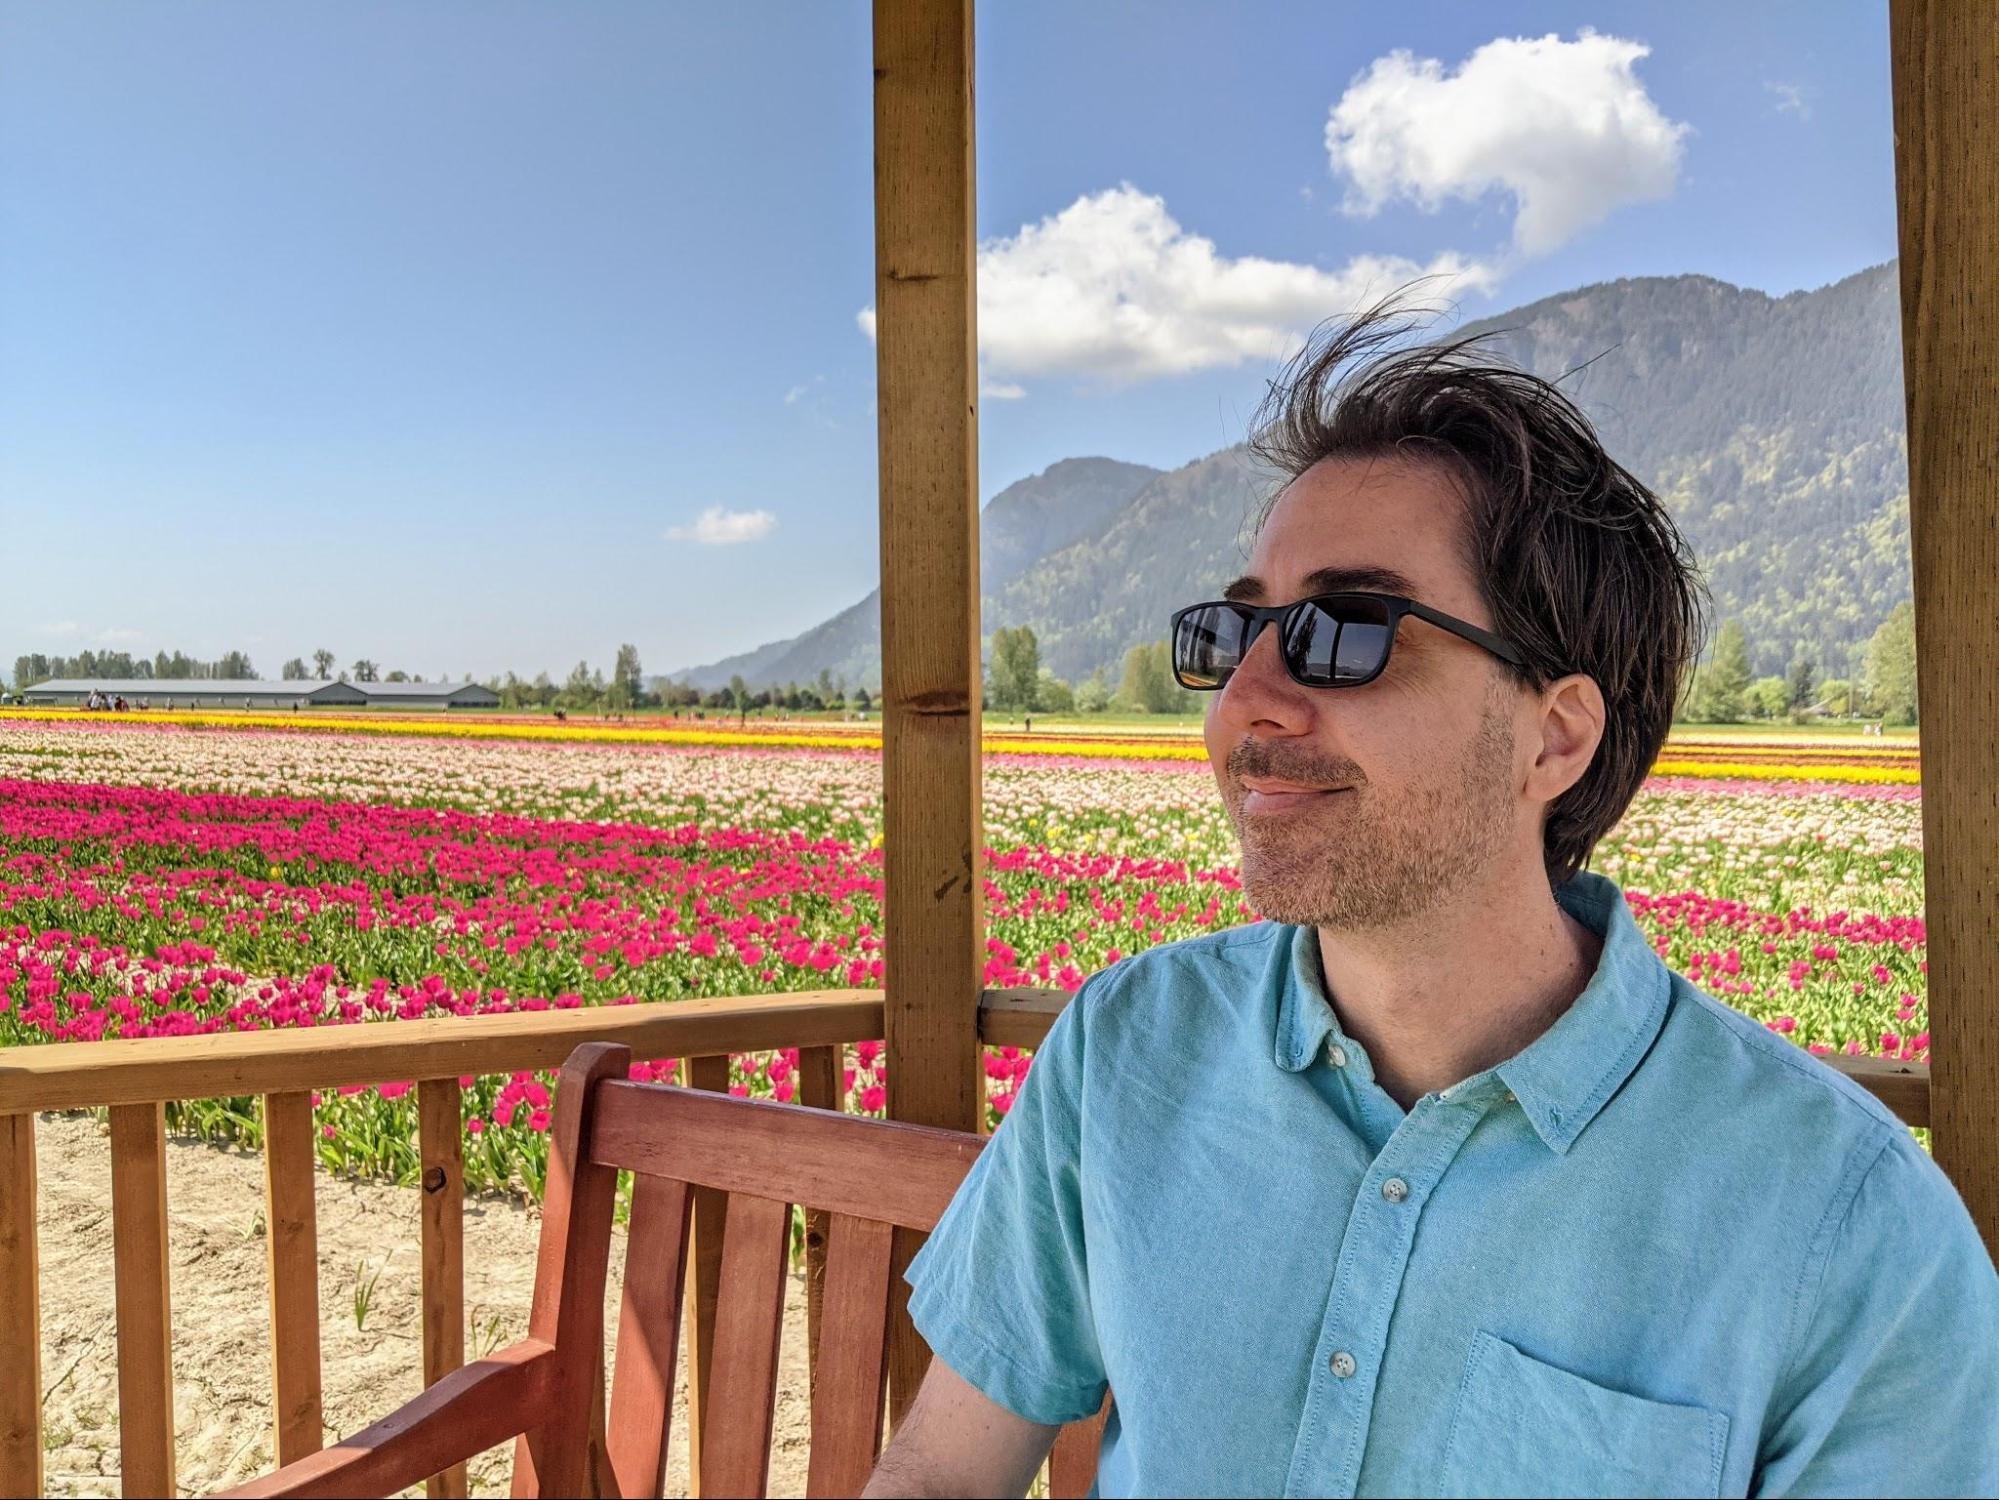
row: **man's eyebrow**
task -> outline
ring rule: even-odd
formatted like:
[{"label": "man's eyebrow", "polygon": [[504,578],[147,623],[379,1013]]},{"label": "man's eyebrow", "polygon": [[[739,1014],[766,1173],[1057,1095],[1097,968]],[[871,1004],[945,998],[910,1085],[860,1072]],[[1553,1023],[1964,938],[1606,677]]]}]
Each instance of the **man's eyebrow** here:
[{"label": "man's eyebrow", "polygon": [[[1416,592],[1413,582],[1397,570],[1380,565],[1362,565],[1349,567],[1328,567],[1315,570],[1304,577],[1302,597],[1346,591],[1375,591],[1408,596]],[[1225,586],[1221,597],[1229,601],[1255,603],[1265,598],[1266,589],[1262,580],[1251,574],[1233,580]]]}]

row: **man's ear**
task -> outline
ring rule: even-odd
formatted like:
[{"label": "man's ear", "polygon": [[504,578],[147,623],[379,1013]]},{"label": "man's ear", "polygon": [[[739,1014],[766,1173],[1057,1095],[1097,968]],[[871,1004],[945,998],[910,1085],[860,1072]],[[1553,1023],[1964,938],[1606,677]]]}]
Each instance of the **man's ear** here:
[{"label": "man's ear", "polygon": [[1540,694],[1540,748],[1529,768],[1524,792],[1534,800],[1550,803],[1579,781],[1592,762],[1603,735],[1606,713],[1602,691],[1594,679],[1584,674],[1571,674],[1548,685]]}]

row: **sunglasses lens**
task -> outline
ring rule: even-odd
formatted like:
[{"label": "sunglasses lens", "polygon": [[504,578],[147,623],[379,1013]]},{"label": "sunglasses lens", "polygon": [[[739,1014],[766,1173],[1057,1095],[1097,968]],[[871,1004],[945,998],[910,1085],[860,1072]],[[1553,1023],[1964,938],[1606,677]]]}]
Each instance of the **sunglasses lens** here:
[{"label": "sunglasses lens", "polygon": [[1286,656],[1297,676],[1312,685],[1329,686],[1365,680],[1378,671],[1386,661],[1393,634],[1393,620],[1387,607],[1374,599],[1357,598],[1317,603],[1299,612],[1285,642]]},{"label": "sunglasses lens", "polygon": [[1241,659],[1241,646],[1246,622],[1233,608],[1218,604],[1195,607],[1180,617],[1173,639],[1173,662],[1176,675],[1183,686],[1194,689],[1219,688]]}]

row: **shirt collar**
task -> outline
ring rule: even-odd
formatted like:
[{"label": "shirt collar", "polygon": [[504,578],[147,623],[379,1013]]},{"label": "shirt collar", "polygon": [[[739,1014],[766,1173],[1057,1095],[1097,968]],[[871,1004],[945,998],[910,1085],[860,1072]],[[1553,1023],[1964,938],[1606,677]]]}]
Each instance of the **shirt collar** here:
[{"label": "shirt collar", "polygon": [[[1556,899],[1564,909],[1604,940],[1594,976],[1565,1013],[1529,1046],[1487,1072],[1453,1086],[1451,1092],[1490,1088],[1495,1077],[1514,1094],[1545,1145],[1562,1155],[1629,1076],[1660,1030],[1670,993],[1671,974],[1638,928],[1619,887],[1602,875],[1582,871],[1555,890]],[[1296,1073],[1315,1063],[1330,1038],[1346,1051],[1350,1073],[1371,1080],[1372,1065],[1361,1045],[1343,1034],[1327,996],[1315,927],[1289,925],[1275,946],[1273,978],[1280,984],[1274,1056],[1278,1067]]]}]

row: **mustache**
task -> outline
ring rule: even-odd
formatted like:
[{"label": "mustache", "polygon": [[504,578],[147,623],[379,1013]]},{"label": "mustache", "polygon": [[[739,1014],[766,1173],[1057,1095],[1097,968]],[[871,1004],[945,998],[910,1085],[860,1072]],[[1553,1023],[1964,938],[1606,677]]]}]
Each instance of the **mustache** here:
[{"label": "mustache", "polygon": [[1288,781],[1309,785],[1363,786],[1367,779],[1358,765],[1350,761],[1300,758],[1266,743],[1246,741],[1229,752],[1225,762],[1226,771],[1238,785],[1245,776]]}]

